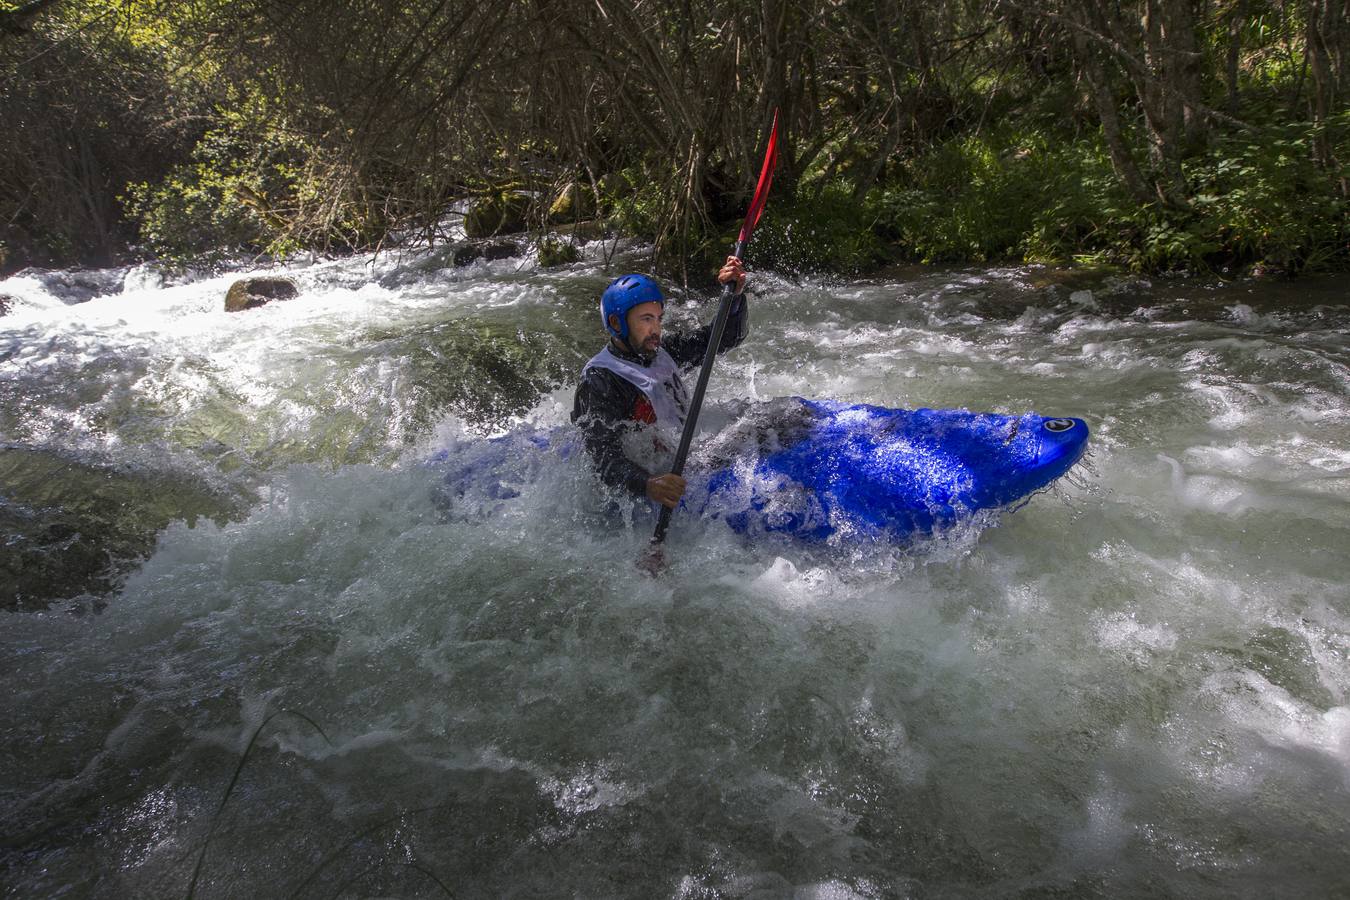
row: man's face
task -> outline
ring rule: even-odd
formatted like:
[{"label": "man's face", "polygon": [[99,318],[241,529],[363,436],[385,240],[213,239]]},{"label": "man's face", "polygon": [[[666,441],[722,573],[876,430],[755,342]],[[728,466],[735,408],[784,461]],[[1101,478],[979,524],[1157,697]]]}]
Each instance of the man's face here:
[{"label": "man's face", "polygon": [[637,305],[628,311],[627,318],[629,333],[628,343],[634,350],[646,355],[654,355],[659,347],[662,329],[663,305],[655,300]]}]

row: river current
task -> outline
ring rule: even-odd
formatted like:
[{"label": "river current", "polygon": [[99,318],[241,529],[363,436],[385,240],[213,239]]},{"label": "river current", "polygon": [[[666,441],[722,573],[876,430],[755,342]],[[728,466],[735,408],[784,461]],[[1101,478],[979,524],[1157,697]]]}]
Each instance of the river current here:
[{"label": "river current", "polygon": [[[708,394],[713,403],[788,397],[1083,417],[1094,430],[1089,460],[1022,508],[903,548],[848,541],[811,548],[676,516],[665,575],[650,579],[634,568],[650,524],[611,514],[586,462],[523,449],[503,476],[512,490],[445,500],[443,450],[450,465],[523,428],[565,424],[579,367],[602,343],[595,299],[609,278],[596,245],[581,264],[541,271],[529,256],[457,267],[427,251],[289,266],[301,296],[235,315],[222,312],[230,276],[165,278],[145,269],[25,273],[0,283],[12,302],[0,325],[0,653],[7,687],[0,702],[0,882],[13,897],[1076,897],[1329,897],[1350,895],[1350,287],[1344,276],[1281,284],[1140,278],[1034,268],[899,271],[855,282],[755,274],[750,338],[718,362]],[[666,327],[688,327],[712,315],[705,293],[675,290]]]}]

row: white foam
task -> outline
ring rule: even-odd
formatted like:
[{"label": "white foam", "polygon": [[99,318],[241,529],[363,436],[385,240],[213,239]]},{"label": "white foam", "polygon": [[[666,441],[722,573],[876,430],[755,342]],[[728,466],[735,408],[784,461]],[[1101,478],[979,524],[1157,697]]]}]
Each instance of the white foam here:
[{"label": "white foam", "polygon": [[1121,652],[1132,657],[1142,654],[1154,654],[1174,649],[1178,639],[1174,631],[1164,623],[1140,624],[1133,614],[1119,612],[1109,615],[1102,615],[1097,618],[1096,631],[1099,645],[1107,650]]},{"label": "white foam", "polygon": [[1214,675],[1205,680],[1204,691],[1217,704],[1234,727],[1255,733],[1269,746],[1288,751],[1307,751],[1330,764],[1337,770],[1346,788],[1350,790],[1350,707],[1338,706],[1322,711],[1309,708],[1307,704],[1294,698],[1283,688],[1272,684],[1259,673],[1245,670]]}]

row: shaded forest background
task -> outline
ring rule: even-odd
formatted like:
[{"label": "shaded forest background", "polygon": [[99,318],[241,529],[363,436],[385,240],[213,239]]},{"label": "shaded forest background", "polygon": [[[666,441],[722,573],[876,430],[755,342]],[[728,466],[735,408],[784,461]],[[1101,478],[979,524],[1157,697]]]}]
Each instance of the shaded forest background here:
[{"label": "shaded forest background", "polygon": [[782,109],[781,165],[756,258],[789,269],[855,272],[893,261],[1088,260],[1142,269],[1293,273],[1346,266],[1350,259],[1349,0],[964,0],[935,4],[906,0],[470,0],[0,0],[0,272],[31,265],[104,264],[143,256],[168,260],[366,250],[409,238],[437,239],[452,203],[474,201],[478,232],[599,219],[599,227],[652,240],[668,266],[722,253],[753,184],[772,108]]}]

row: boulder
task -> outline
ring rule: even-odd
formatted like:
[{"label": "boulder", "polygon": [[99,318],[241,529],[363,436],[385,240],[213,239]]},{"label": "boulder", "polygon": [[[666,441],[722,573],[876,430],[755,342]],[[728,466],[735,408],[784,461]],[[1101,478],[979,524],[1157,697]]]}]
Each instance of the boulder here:
[{"label": "boulder", "polygon": [[47,292],[69,305],[83,303],[98,297],[120,294],[123,290],[125,271],[120,269],[52,270],[30,267],[18,271],[15,276],[35,278]]},{"label": "boulder", "polygon": [[549,223],[573,222],[579,219],[593,215],[595,210],[594,194],[590,187],[576,182],[569,182],[559,191],[550,205],[548,213]]},{"label": "boulder", "polygon": [[226,295],[224,307],[226,312],[236,312],[261,306],[274,300],[290,300],[299,294],[293,281],[287,278],[248,278],[236,281],[230,287]]},{"label": "boulder", "polygon": [[597,220],[585,221],[554,226],[550,230],[558,235],[569,237],[581,242],[586,242],[603,239],[606,235],[604,224]]},{"label": "boulder", "polygon": [[611,172],[601,177],[598,184],[599,189],[602,196],[612,199],[627,197],[634,193],[634,185],[626,173],[618,172]]},{"label": "boulder", "polygon": [[576,262],[580,259],[581,255],[577,247],[573,244],[551,238],[543,238],[538,247],[538,262],[541,267],[549,268]]},{"label": "boulder", "polygon": [[86,595],[105,596],[154,549],[157,535],[172,521],[185,521],[190,527],[201,515],[224,523],[243,513],[228,495],[211,493],[198,478],[145,471],[123,464],[92,462],[73,452],[69,454],[9,443],[0,447],[0,482],[4,487],[4,502],[0,504],[0,530],[6,537],[0,544],[0,611],[45,609],[60,600]]},{"label": "boulder", "polygon": [[464,218],[465,235],[471,239],[481,239],[503,234],[514,234],[525,230],[533,196],[523,191],[510,190],[482,198],[472,204]]},{"label": "boulder", "polygon": [[524,248],[519,242],[507,240],[489,241],[482,246],[482,257],[490,261],[510,258],[521,255]]},{"label": "boulder", "polygon": [[455,245],[450,254],[450,260],[453,266],[464,266],[478,259],[495,260],[519,256],[524,249],[520,243],[510,240],[494,240],[467,242]]}]

